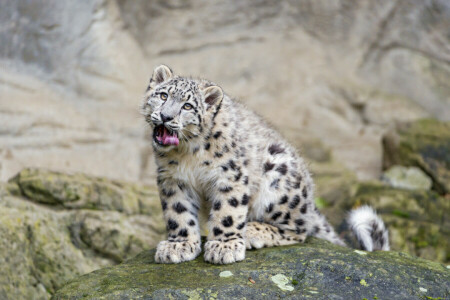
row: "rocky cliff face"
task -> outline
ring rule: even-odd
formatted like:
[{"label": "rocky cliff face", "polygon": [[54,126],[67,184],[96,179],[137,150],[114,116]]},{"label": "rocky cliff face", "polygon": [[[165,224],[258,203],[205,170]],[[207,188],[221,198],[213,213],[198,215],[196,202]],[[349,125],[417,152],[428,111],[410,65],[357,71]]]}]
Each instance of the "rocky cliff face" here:
[{"label": "rocky cliff face", "polygon": [[371,1],[340,0],[335,2],[312,0],[269,1],[141,1],[99,0],[84,2],[18,0],[1,3],[0,11],[0,92],[0,179],[4,181],[25,167],[44,167],[128,180],[153,181],[155,171],[148,142],[148,133],[137,109],[151,72],[157,64],[166,63],[180,74],[206,77],[218,83],[230,94],[239,98],[274,124],[296,145],[314,154],[318,140],[345,167],[356,173],[359,179],[375,179],[381,174],[381,136],[393,122],[428,117],[448,119],[450,115],[449,26],[450,5],[444,0],[422,1]]}]

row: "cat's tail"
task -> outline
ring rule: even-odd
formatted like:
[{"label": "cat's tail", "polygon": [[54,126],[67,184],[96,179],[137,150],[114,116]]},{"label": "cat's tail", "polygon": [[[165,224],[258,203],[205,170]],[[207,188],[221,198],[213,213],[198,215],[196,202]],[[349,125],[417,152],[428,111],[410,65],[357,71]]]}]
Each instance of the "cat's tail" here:
[{"label": "cat's tail", "polygon": [[370,251],[381,250],[387,251],[390,249],[389,244],[388,232],[383,221],[370,206],[362,206],[351,211],[348,216],[347,221],[350,228],[356,237],[362,250]]}]

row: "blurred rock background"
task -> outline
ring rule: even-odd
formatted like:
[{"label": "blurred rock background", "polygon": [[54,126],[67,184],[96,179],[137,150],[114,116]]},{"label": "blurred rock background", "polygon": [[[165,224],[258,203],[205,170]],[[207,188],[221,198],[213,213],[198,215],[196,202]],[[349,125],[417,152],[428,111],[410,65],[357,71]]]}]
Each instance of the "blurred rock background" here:
[{"label": "blurred rock background", "polygon": [[[0,273],[0,297],[19,290],[17,282],[30,282],[11,275],[19,264],[33,280],[32,287],[25,285],[30,296],[39,291],[44,299],[71,277],[130,257],[140,250],[154,246],[163,235],[163,229],[154,224],[159,212],[142,209],[158,202],[154,189],[155,169],[147,127],[138,109],[152,70],[161,63],[167,64],[178,74],[208,78],[266,118],[300,149],[309,162],[317,183],[317,202],[333,223],[345,233],[345,226],[341,222],[346,210],[355,205],[370,203],[380,211],[390,227],[393,248],[443,262],[450,261],[449,247],[450,91],[450,2],[446,0],[285,0],[230,1],[180,0],[136,1],[114,0],[74,1],[40,0],[0,1],[0,139],[1,223],[0,238],[12,253],[27,253],[29,259],[9,263],[11,270]],[[123,181],[149,186],[135,188],[153,192],[132,192]],[[72,256],[64,276],[54,270],[64,270],[58,262]],[[64,173],[54,173],[36,169],[27,169],[7,183],[19,171],[29,167],[56,170]],[[38,259],[35,254],[55,252],[55,257]],[[20,179],[35,178],[27,190]],[[108,188],[97,188],[98,180],[105,181]],[[17,288],[7,291],[1,287],[15,284]],[[54,189],[64,192],[55,196]],[[397,165],[394,170],[383,171]]]}]

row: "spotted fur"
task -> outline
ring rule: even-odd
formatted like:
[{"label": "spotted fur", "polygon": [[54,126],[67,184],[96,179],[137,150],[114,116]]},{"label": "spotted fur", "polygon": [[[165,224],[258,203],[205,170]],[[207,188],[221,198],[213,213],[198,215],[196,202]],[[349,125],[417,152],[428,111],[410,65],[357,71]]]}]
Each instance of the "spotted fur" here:
[{"label": "spotted fur", "polygon": [[[202,207],[208,216],[208,232],[204,258],[211,263],[224,264],[244,260],[246,249],[292,244],[304,241],[308,235],[316,236],[340,245],[345,245],[317,208],[313,200],[314,183],[305,163],[294,148],[260,118],[241,104],[227,96],[216,84],[206,80],[174,76],[172,71],[164,65],[155,69],[145,96],[142,112],[152,129],[162,124],[178,135],[179,145],[159,145],[154,138],[153,143],[158,173],[157,181],[168,234],[168,238],[158,245],[155,260],[162,263],[176,263],[194,259],[201,251],[199,211]],[[385,238],[382,234],[376,234],[376,239]],[[190,109],[184,109],[186,103],[190,104]]]}]

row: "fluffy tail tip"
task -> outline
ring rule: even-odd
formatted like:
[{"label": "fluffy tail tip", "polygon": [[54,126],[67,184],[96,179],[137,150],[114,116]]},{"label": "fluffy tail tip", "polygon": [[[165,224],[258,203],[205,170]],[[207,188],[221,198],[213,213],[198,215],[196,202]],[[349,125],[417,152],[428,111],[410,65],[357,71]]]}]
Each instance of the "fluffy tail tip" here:
[{"label": "fluffy tail tip", "polygon": [[385,227],[384,223],[382,220],[370,206],[362,206],[351,211],[348,216],[347,221],[351,229],[356,236],[362,250],[370,251],[379,250],[389,251],[389,242],[388,231]]}]

